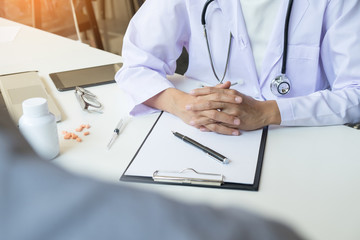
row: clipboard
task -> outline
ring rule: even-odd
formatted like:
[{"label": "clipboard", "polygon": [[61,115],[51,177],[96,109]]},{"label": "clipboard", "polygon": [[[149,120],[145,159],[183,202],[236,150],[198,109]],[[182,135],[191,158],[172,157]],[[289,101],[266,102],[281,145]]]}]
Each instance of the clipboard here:
[{"label": "clipboard", "polygon": [[[148,183],[189,186],[258,191],[268,130],[268,127],[254,131],[244,132],[239,136],[227,136],[215,133],[204,133],[195,128],[184,123],[176,117],[163,111],[159,116],[147,135],[124,172],[120,178],[120,181],[144,183]],[[206,145],[212,143],[214,147],[220,149],[224,155],[230,154],[231,160],[229,164],[224,165],[212,159],[201,151],[173,136],[170,129],[177,130],[190,137],[200,137],[199,141]],[[234,180],[228,177],[229,173],[236,178],[247,165],[250,173],[244,180]],[[252,158],[246,160],[242,159],[242,152],[241,148],[245,149],[248,153],[243,153],[245,157]],[[230,150],[225,148],[231,143]],[[237,147],[241,144],[240,148]]]}]

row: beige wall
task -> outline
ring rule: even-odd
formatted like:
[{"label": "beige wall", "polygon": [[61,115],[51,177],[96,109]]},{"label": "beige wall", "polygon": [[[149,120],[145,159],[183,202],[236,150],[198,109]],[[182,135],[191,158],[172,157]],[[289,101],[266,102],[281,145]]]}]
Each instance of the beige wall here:
[{"label": "beige wall", "polygon": [[[129,0],[104,0],[105,2],[105,8],[106,18],[109,19],[118,19],[122,22],[126,22],[128,23],[132,16],[131,15],[130,7],[128,1]],[[97,1],[97,4],[99,4],[99,1]]]}]

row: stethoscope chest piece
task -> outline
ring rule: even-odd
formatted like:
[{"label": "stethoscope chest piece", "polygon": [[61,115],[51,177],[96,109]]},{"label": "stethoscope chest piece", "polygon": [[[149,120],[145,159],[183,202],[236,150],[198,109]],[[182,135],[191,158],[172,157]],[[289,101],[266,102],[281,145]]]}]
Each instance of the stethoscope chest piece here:
[{"label": "stethoscope chest piece", "polygon": [[282,96],[288,94],[290,91],[290,82],[286,75],[285,74],[281,74],[271,81],[270,88],[272,93],[277,96]]}]

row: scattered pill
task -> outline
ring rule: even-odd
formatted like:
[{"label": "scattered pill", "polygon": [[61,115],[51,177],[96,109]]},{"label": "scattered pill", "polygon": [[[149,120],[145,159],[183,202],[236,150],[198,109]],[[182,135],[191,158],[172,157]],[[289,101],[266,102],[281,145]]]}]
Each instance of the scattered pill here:
[{"label": "scattered pill", "polygon": [[[69,132],[65,130],[64,129],[61,133],[64,135],[64,139],[68,140],[69,139],[73,139],[77,141],[78,142],[82,142],[82,140],[77,134],[73,132]],[[77,128],[76,127],[75,132],[82,132],[85,128],[88,129],[90,128],[90,125],[88,124],[82,124]],[[91,132],[87,131],[82,134],[85,136],[89,135],[90,133]]]},{"label": "scattered pill", "polygon": [[71,137],[71,133],[67,133],[64,135],[64,139],[70,139]]},{"label": "scattered pill", "polygon": [[83,127],[78,127],[80,128],[76,128],[75,131],[77,132],[81,132],[83,129]]}]

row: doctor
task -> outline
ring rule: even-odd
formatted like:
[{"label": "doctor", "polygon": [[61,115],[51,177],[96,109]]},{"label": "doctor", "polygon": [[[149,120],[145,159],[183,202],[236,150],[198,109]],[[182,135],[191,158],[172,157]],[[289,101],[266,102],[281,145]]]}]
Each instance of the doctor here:
[{"label": "doctor", "polygon": [[[241,130],[254,130],[273,123],[285,126],[315,126],[341,124],[360,121],[360,22],[360,0],[214,0],[147,0],[131,21],[124,38],[123,52],[124,66],[116,75],[116,80],[120,86],[129,96],[131,104],[131,114],[135,115],[154,112],[160,109],[176,115],[187,123],[204,131],[211,131],[231,135],[239,135]],[[184,46],[189,54],[189,66],[185,76],[189,78],[203,81],[208,87],[199,88],[186,93],[175,88],[165,76],[174,74],[177,59],[181,53]]]}]

